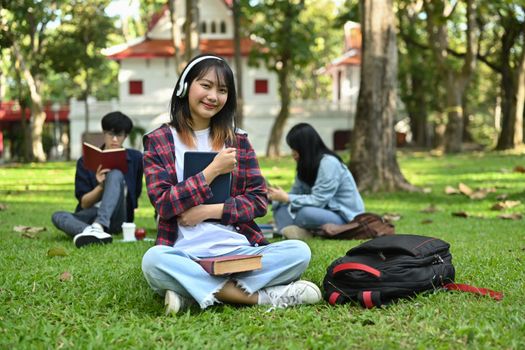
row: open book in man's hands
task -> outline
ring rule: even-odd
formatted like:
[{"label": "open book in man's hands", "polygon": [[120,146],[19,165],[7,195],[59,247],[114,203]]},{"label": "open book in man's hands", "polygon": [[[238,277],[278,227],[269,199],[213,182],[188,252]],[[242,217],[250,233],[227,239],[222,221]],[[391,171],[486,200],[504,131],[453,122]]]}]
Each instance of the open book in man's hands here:
[{"label": "open book in man's hands", "polygon": [[243,272],[250,271],[262,268],[262,263],[261,261],[262,255],[235,255],[231,256],[227,256],[201,259],[196,261],[211,275],[220,275]]},{"label": "open book in man's hands", "polygon": [[99,165],[102,165],[102,169],[116,169],[120,170],[124,173],[128,171],[127,156],[125,148],[111,149],[107,149],[103,150],[97,147],[86,142],[83,142],[83,158],[84,166],[88,169],[96,172]]}]

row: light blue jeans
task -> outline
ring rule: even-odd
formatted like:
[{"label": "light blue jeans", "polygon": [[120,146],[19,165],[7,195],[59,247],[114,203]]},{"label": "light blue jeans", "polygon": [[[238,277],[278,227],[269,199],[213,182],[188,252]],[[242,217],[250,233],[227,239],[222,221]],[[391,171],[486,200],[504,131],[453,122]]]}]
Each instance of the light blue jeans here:
[{"label": "light blue jeans", "polygon": [[241,247],[234,251],[224,255],[257,254],[262,254],[262,269],[232,275],[228,277],[214,276],[207,273],[197,262],[193,261],[196,257],[187,254],[183,251],[174,247],[158,245],[151,248],[145,253],[142,262],[143,273],[148,283],[153,290],[160,295],[164,295],[166,290],[171,290],[183,296],[194,298],[202,309],[203,309],[219,301],[213,295],[220,290],[228,280],[232,280],[248,294],[252,294],[265,287],[288,284],[298,279],[306,269],[309,263],[311,256],[310,248],[304,242],[296,240],[286,240],[259,247],[249,246]]},{"label": "light blue jeans", "polygon": [[338,224],[343,224],[347,223],[343,217],[332,211],[311,206],[304,207],[295,213],[295,219],[290,214],[289,209],[289,205],[276,202],[273,202],[272,207],[274,221],[279,233],[285,226],[294,225],[307,229],[315,229],[327,223]]},{"label": "light blue jeans", "polygon": [[106,176],[102,198],[99,207],[93,207],[84,209],[74,213],[62,211],[55,212],[52,216],[52,223],[59,229],[72,237],[82,232],[88,226],[96,221],[109,230],[108,233],[115,233],[120,232],[122,223],[126,220],[127,216],[125,189],[126,185],[123,173],[119,170],[111,170]]}]

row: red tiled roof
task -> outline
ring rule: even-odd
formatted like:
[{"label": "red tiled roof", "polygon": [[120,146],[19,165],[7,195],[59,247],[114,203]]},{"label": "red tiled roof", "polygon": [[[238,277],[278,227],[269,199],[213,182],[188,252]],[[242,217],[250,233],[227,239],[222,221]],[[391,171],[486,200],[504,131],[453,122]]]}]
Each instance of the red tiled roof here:
[{"label": "red tiled roof", "polygon": [[149,23],[148,24],[148,32],[151,30],[164,15],[165,12],[169,10],[169,7],[166,3],[159,11],[154,14],[153,15]]},{"label": "red tiled roof", "polygon": [[[131,58],[144,58],[167,57],[171,57],[174,55],[174,51],[171,40],[162,40],[146,39],[146,40],[135,45],[126,48],[119,52],[107,56],[108,58],[116,60]],[[217,55],[226,57],[234,55],[234,44],[232,39],[200,39],[200,51],[204,53],[212,53]],[[248,55],[254,43],[248,38],[241,39],[241,54],[244,56]],[[182,52],[184,52],[184,41],[181,47]]]}]

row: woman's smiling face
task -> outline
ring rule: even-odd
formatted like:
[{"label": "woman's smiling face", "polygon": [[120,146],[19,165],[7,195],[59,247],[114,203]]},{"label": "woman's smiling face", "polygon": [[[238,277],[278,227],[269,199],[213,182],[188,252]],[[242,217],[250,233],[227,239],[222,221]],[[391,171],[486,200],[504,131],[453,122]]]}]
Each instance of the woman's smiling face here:
[{"label": "woman's smiling face", "polygon": [[211,69],[203,76],[195,79],[191,84],[188,95],[188,101],[194,128],[196,130],[200,130],[205,129],[209,126],[211,118],[221,111],[227,101],[228,95],[228,90],[226,86],[223,82],[219,81],[215,70]]}]

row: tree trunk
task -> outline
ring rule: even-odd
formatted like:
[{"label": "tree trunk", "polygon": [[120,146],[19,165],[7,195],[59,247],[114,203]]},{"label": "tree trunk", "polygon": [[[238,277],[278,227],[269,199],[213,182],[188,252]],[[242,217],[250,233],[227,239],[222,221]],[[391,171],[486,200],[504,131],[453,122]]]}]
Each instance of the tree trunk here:
[{"label": "tree trunk", "polygon": [[448,118],[445,134],[445,151],[448,153],[455,153],[460,152],[462,148],[463,128],[463,113],[462,108],[465,90],[470,80],[477,63],[478,39],[478,26],[476,20],[476,13],[474,0],[467,0],[467,9],[466,13],[467,19],[467,30],[466,34],[467,42],[467,48],[464,60],[460,71],[457,71],[449,61],[448,48],[448,17],[455,7],[455,5],[449,5],[446,1],[426,0],[424,5],[427,11],[428,16],[427,23],[427,30],[429,34],[429,41],[440,72],[440,76],[446,79],[445,85],[446,89],[446,111]]},{"label": "tree trunk", "polygon": [[200,54],[200,17],[199,8],[198,6],[199,0],[193,0],[192,3],[192,20],[191,25],[192,45],[193,56]]},{"label": "tree trunk", "polygon": [[462,148],[463,124],[463,114],[462,107],[463,93],[464,89],[461,87],[464,85],[460,77],[456,76],[451,70],[448,70],[447,82],[446,87],[447,91],[446,95],[447,107],[446,111],[448,117],[448,121],[446,125],[445,136],[445,153],[457,153],[461,152]]},{"label": "tree trunk", "polygon": [[462,110],[463,112],[463,134],[462,138],[463,142],[472,142],[475,140],[474,139],[470,131],[470,118],[471,114],[468,101],[466,97],[463,100]]},{"label": "tree trunk", "polygon": [[512,149],[523,143],[523,108],[525,89],[525,53],[522,53],[519,63],[513,71],[510,65],[510,50],[511,46],[508,46],[508,52],[502,53],[502,59],[503,65],[501,73],[502,78],[501,87],[501,102],[502,120],[501,129],[496,148],[498,150],[503,150]]},{"label": "tree trunk", "polygon": [[[269,157],[276,157],[280,156],[280,145],[283,134],[285,124],[289,116],[289,108],[291,101],[291,95],[289,79],[292,72],[291,61],[292,54],[290,46],[286,46],[282,53],[280,58],[276,61],[280,61],[280,67],[276,68],[278,77],[281,106],[279,113],[272,126],[271,131],[270,138],[267,145],[266,154]],[[281,29],[282,33],[290,33],[292,29],[291,26],[292,24],[290,20],[286,20]],[[288,3],[285,16],[288,19],[293,18],[292,13],[293,4]],[[302,7],[304,4],[304,0],[300,1]],[[290,40],[289,35],[287,35],[287,40]]]},{"label": "tree trunk", "polygon": [[[20,75],[20,71],[19,62],[16,62],[17,68],[15,74],[18,89],[17,90],[17,97],[20,108],[21,114],[21,124],[20,122],[22,137],[21,148],[20,153],[22,156],[22,162],[28,162],[32,159],[30,149],[31,151],[30,134],[27,122],[26,111],[27,107],[26,103],[26,99],[24,95],[23,88],[22,80]],[[13,157],[13,148],[11,148],[11,153]]]},{"label": "tree trunk", "polygon": [[186,0],[186,20],[184,28],[185,36],[185,50],[184,55],[186,63],[190,61],[192,57],[199,54],[199,21],[198,4],[198,0]]},{"label": "tree trunk", "polygon": [[240,22],[241,12],[239,0],[233,0],[233,20],[234,42],[234,57],[236,77],[237,89],[237,108],[236,123],[239,128],[243,127],[244,120],[243,101],[243,86],[242,82],[243,76],[243,72],[241,50],[241,37]]},{"label": "tree trunk", "polygon": [[179,75],[180,73],[180,67],[181,63],[180,54],[181,41],[180,34],[180,28],[177,22],[177,17],[175,4],[177,0],[169,0],[168,2],[170,14],[171,30],[171,37],[172,43],[174,50],[173,61],[175,69],[176,74]]},{"label": "tree trunk", "polygon": [[32,158],[43,163],[46,159],[46,155],[43,148],[42,139],[43,126],[45,122],[46,116],[45,111],[44,113],[42,98],[39,89],[40,84],[28,68],[16,42],[12,46],[14,55],[18,61],[30,92],[31,102],[31,119],[32,117],[31,128]]},{"label": "tree trunk", "polygon": [[88,69],[85,70],[86,76],[85,88],[84,93],[85,96],[84,103],[85,116],[84,117],[85,121],[85,125],[84,132],[87,133],[89,132],[89,126],[90,116],[89,103],[88,99],[90,95],[91,89],[90,84],[91,86],[90,80],[89,73]]},{"label": "tree trunk", "polygon": [[[525,107],[525,50],[522,49],[521,61],[517,68],[518,69],[517,76],[517,80],[516,103],[517,103],[516,110],[516,121],[517,129],[515,135],[515,143],[519,145],[523,144],[524,136],[523,127]],[[525,45],[525,38],[524,43]]]},{"label": "tree trunk", "polygon": [[397,96],[396,90],[397,82],[397,56],[396,33],[392,0],[361,0],[362,27],[363,45],[361,69],[361,79],[356,118],[351,140],[351,157],[350,168],[361,190],[369,190],[375,192],[383,190],[390,191],[398,189],[415,189],[403,176],[397,162],[394,126],[394,118]]},{"label": "tree trunk", "polygon": [[410,119],[410,124],[413,135],[413,139],[416,146],[421,147],[430,147],[429,141],[428,128],[427,129],[428,116],[425,98],[425,93],[423,87],[423,82],[421,78],[412,73],[410,73],[412,98],[407,105],[407,107]]},{"label": "tree trunk", "polygon": [[280,156],[280,144],[283,134],[284,127],[289,116],[290,92],[288,81],[289,72],[288,61],[283,61],[282,69],[278,70],[279,89],[281,100],[281,107],[279,113],[272,126],[270,137],[267,147],[266,156],[271,157],[276,157]]}]

